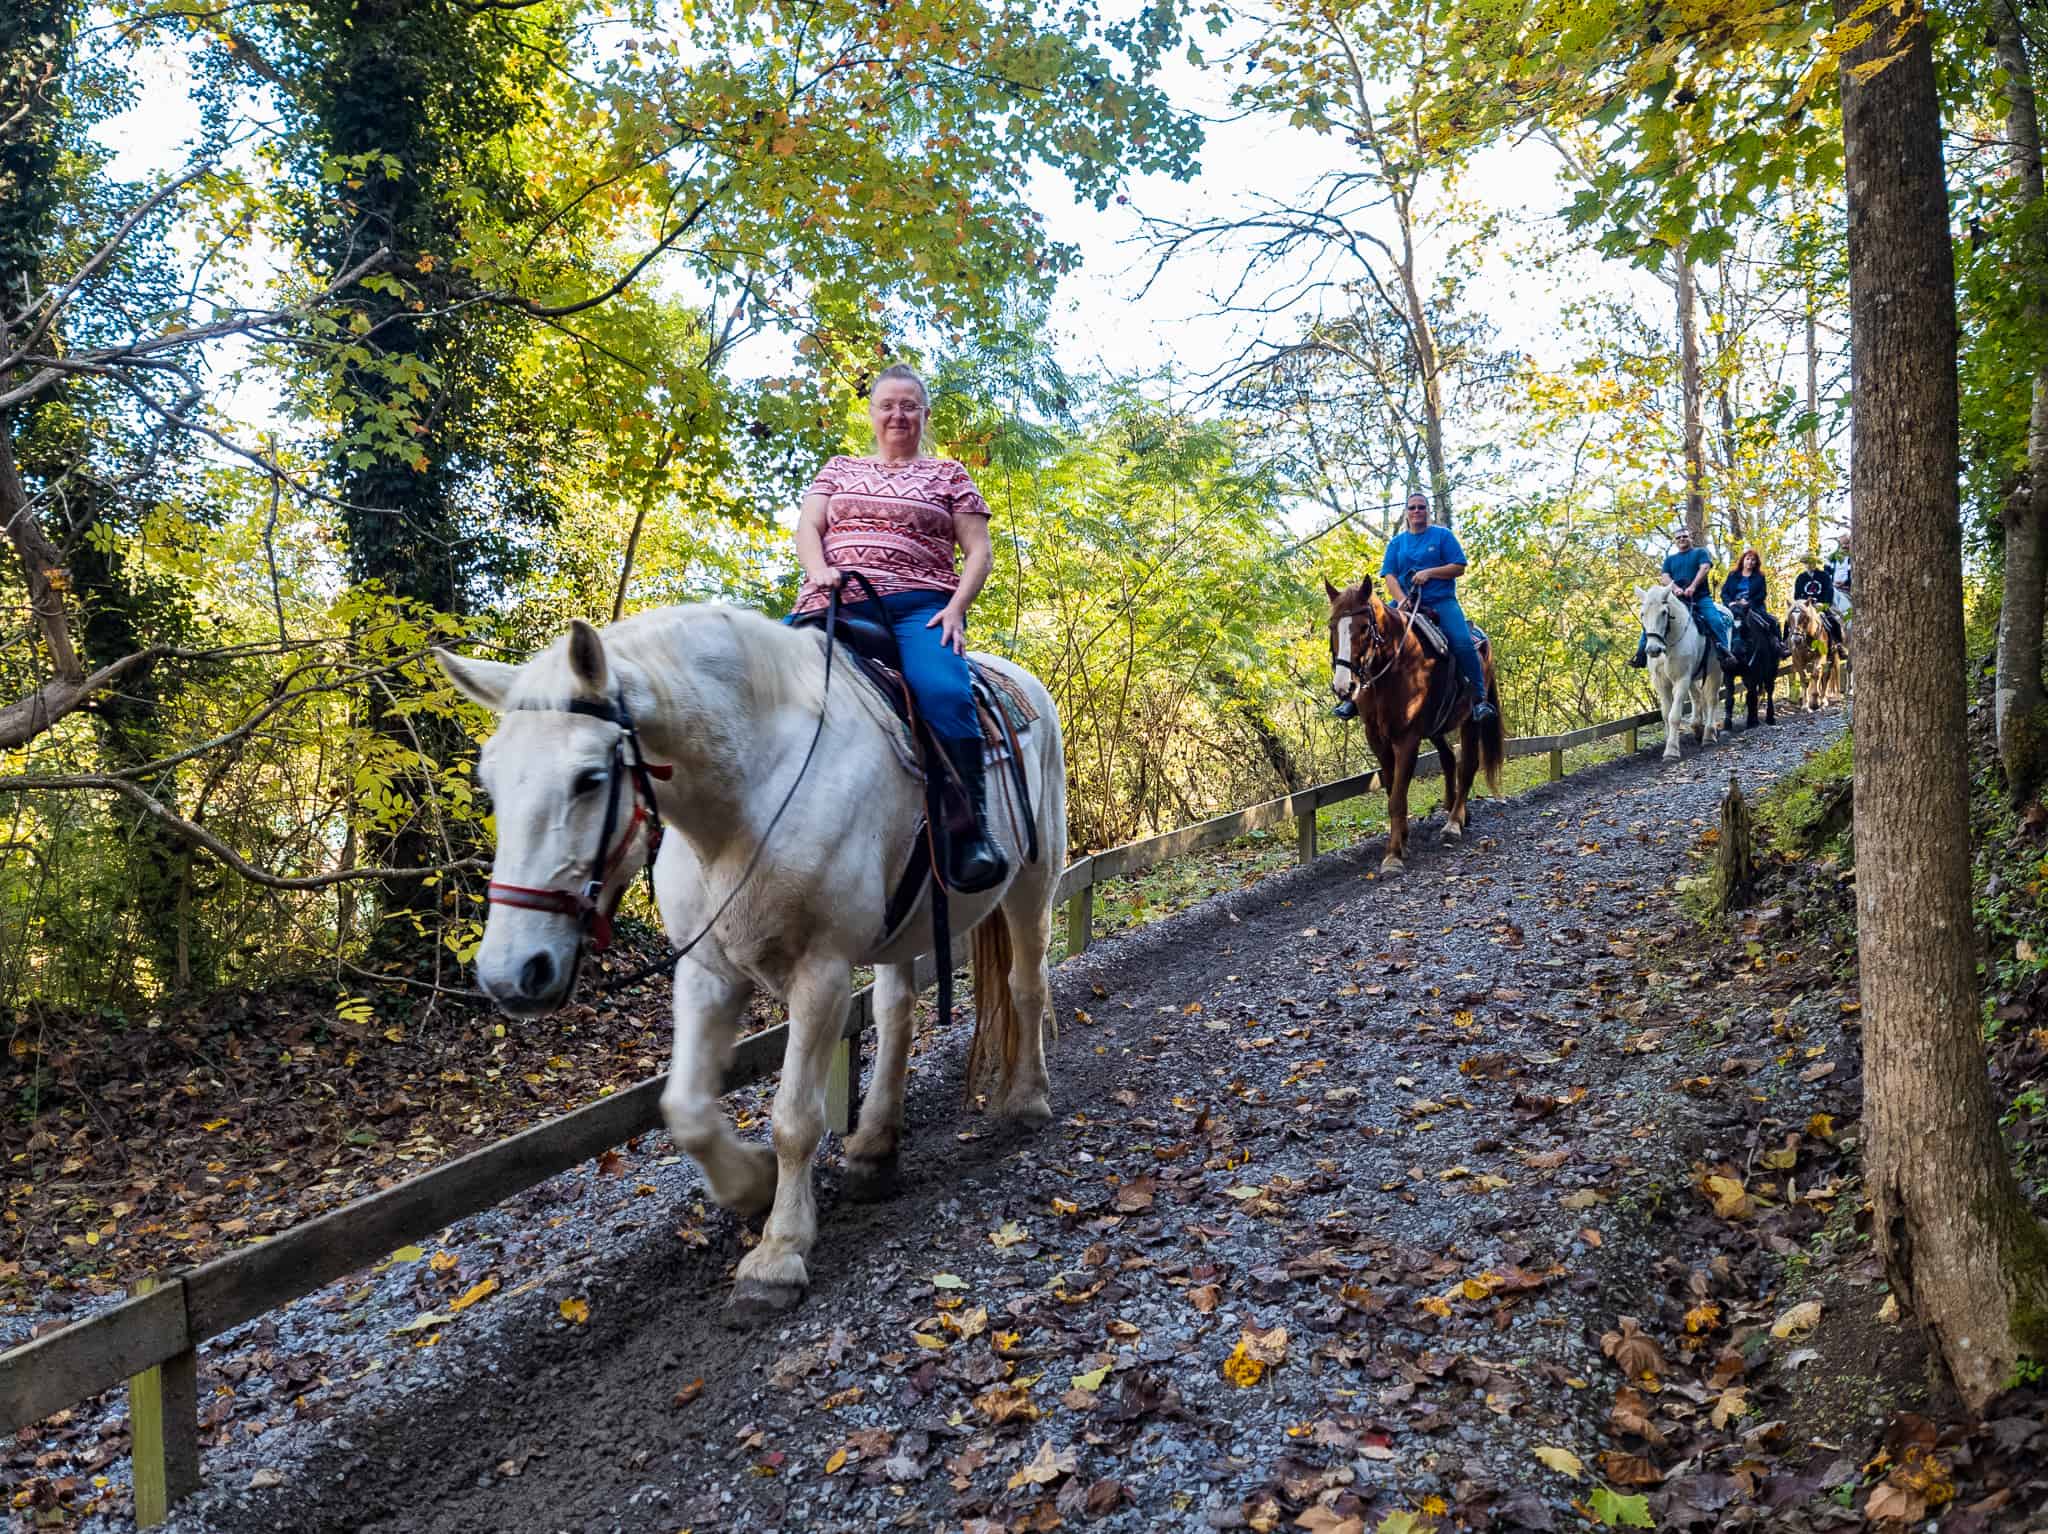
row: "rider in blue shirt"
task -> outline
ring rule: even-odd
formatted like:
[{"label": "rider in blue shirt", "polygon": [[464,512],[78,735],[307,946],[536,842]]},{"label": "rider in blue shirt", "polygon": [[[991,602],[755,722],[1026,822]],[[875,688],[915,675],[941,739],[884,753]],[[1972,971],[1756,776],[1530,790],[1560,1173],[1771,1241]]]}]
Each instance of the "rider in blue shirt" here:
[{"label": "rider in blue shirt", "polygon": [[[1667,581],[1685,602],[1703,617],[1712,637],[1720,664],[1724,671],[1734,670],[1735,663],[1729,649],[1730,639],[1726,616],[1706,592],[1707,576],[1714,562],[1711,551],[1694,547],[1689,529],[1681,527],[1675,535],[1675,550],[1663,562],[1662,571]],[[1630,666],[1640,668],[1646,665],[1647,635],[1643,635]]]},{"label": "rider in blue shirt", "polygon": [[1428,500],[1417,492],[1409,497],[1406,510],[1407,528],[1388,541],[1380,572],[1395,603],[1432,609],[1460,671],[1476,698],[1469,716],[1476,722],[1494,717],[1476,645],[1455,593],[1455,583],[1467,570],[1467,558],[1459,542],[1448,527],[1430,524]]}]

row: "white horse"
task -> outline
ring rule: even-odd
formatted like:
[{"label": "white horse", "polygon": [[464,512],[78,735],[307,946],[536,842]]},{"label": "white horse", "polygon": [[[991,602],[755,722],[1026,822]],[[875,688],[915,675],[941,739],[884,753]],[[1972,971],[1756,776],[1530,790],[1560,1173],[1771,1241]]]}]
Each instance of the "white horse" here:
[{"label": "white horse", "polygon": [[[883,912],[923,819],[924,794],[891,746],[898,722],[842,655],[826,703],[824,637],[728,606],[696,605],[644,612],[600,632],[584,622],[522,666],[436,654],[458,689],[500,716],[479,763],[497,818],[492,904],[477,960],[478,983],[511,1016],[541,1016],[570,999],[584,943],[646,860],[642,823],[668,826],[652,873],[663,924],[679,946],[709,930],[675,965],[673,1057],[661,1107],[676,1144],[698,1162],[713,1200],[748,1217],[768,1210],[763,1238],[741,1261],[729,1311],[742,1321],[785,1310],[802,1300],[817,1226],[811,1166],[826,1123],[825,1077],[849,1013],[853,965],[875,965],[876,1064],[857,1130],[844,1145],[850,1190],[874,1196],[887,1190],[900,1142],[917,958],[931,950],[928,890],[894,934],[882,934]],[[1038,861],[1026,861],[1005,769],[990,770],[990,826],[1013,871],[1004,886],[950,901],[955,931],[972,931],[976,1011],[969,1084],[988,1066],[994,1112],[1036,1124],[1051,1116],[1042,1031],[1050,1006],[1047,954],[1053,892],[1065,864],[1066,788],[1060,727],[1047,689],[1021,667],[978,656],[1019,683],[1039,714],[1019,742],[1041,837]],[[718,1102],[740,1020],[757,988],[788,1003],[788,1042],[772,1112],[772,1148],[738,1139]],[[779,825],[765,833],[805,762],[823,710],[822,735]],[[642,750],[654,775],[633,771]]]},{"label": "white horse", "polygon": [[[1680,733],[1688,707],[1700,742],[1709,744],[1717,738],[1716,705],[1722,686],[1722,670],[1708,640],[1700,633],[1689,610],[1671,586],[1661,584],[1639,590],[1641,624],[1646,637],[1649,673],[1663,719],[1665,740],[1662,758],[1672,760],[1681,757]],[[1704,651],[1705,670],[1699,670]]]}]

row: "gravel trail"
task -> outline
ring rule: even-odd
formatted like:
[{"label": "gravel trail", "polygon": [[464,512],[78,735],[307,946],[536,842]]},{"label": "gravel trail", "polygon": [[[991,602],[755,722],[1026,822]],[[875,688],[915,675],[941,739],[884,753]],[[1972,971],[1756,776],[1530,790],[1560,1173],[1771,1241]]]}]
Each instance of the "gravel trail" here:
[{"label": "gravel trail", "polygon": [[[208,1351],[201,1382],[209,1423],[206,1488],[170,1525],[188,1531],[802,1530],[1285,1527],[1318,1497],[1369,1513],[1446,1507],[1478,1527],[1574,1527],[1573,1485],[1532,1458],[1533,1446],[1572,1445],[1591,1463],[1610,1391],[1584,1388],[1603,1367],[1596,1334],[1656,1279],[1658,1251],[1630,1231],[1629,1200],[1670,1183],[1700,1150],[1677,1081],[1707,1067],[1687,1059],[1687,929],[1670,895],[1733,772],[1751,794],[1834,737],[1836,713],[1751,732],[1671,764],[1646,751],[1502,803],[1479,800],[1465,845],[1438,843],[1436,817],[1417,825],[1407,873],[1380,879],[1377,839],[1110,941],[1055,971],[1054,1122],[1032,1137],[1002,1129],[960,1104],[962,1025],[924,1036],[913,1062],[901,1192],[878,1207],[847,1203],[826,1167],[809,1299],[780,1325],[736,1335],[719,1318],[743,1230],[702,1203],[693,1170],[656,1134],[607,1165],[566,1174],[398,1262],[325,1291]],[[457,1314],[449,1303],[492,1277],[497,1289]]]}]

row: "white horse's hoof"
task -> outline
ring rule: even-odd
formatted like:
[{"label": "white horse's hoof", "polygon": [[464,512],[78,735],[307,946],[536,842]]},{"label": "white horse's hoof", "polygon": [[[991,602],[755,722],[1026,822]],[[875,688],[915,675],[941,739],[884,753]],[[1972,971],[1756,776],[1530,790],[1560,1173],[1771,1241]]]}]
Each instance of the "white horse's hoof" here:
[{"label": "white horse's hoof", "polygon": [[1441,838],[1446,841],[1456,841],[1461,840],[1464,834],[1464,828],[1458,823],[1454,821],[1446,821],[1441,834]]},{"label": "white horse's hoof", "polygon": [[1381,873],[1396,873],[1404,871],[1406,865],[1402,859],[1391,854],[1384,857],[1380,867]]},{"label": "white horse's hoof", "polygon": [[774,1284],[743,1278],[737,1282],[722,1314],[722,1321],[731,1330],[748,1330],[786,1314],[802,1302],[806,1291],[801,1284]]},{"label": "white horse's hoof", "polygon": [[1000,1118],[1024,1127],[1035,1128],[1050,1121],[1052,1114],[1048,1094],[1040,1089],[1018,1093],[1008,1098],[996,1112]]}]

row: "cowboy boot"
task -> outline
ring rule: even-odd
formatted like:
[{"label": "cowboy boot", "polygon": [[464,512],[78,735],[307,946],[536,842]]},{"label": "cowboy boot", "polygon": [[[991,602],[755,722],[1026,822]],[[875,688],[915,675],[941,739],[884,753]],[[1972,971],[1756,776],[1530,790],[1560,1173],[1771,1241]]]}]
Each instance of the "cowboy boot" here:
[{"label": "cowboy boot", "polygon": [[1358,713],[1357,705],[1353,699],[1346,698],[1334,707],[1332,711],[1335,716],[1341,719],[1352,719],[1357,717]]},{"label": "cowboy boot", "polygon": [[986,779],[982,742],[977,739],[947,739],[941,742],[947,758],[965,790],[972,817],[972,831],[949,828],[945,841],[945,886],[956,894],[973,894],[993,888],[1009,876],[1009,863],[988,832]]},{"label": "cowboy boot", "polygon": [[1640,637],[1636,652],[1627,664],[1632,668],[1639,669],[1645,669],[1647,664],[1647,656],[1646,652],[1647,636]]}]

